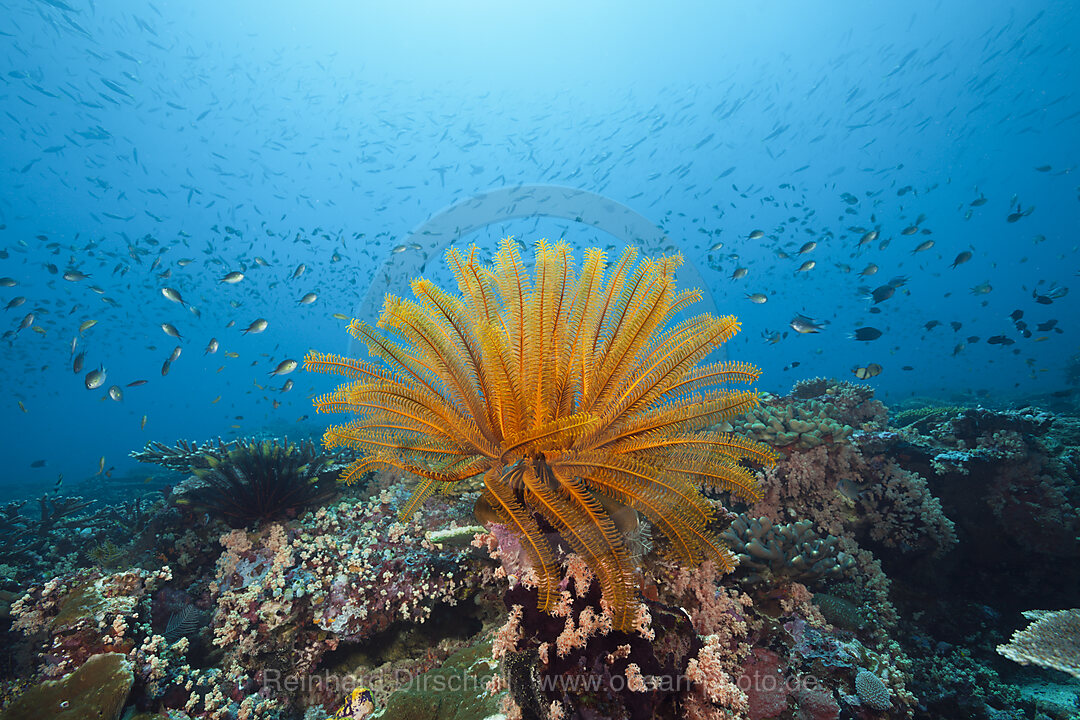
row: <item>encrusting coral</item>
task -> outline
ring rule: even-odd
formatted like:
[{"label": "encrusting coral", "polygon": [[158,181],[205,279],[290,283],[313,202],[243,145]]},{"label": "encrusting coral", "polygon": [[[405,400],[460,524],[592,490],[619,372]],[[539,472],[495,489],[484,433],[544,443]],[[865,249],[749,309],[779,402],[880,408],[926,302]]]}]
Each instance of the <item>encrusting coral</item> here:
[{"label": "encrusting coral", "polygon": [[304,363],[308,370],[343,374],[353,381],[315,400],[318,412],[355,414],[358,419],[325,432],[326,447],[355,447],[362,455],[342,477],[351,481],[375,466],[390,466],[421,478],[402,515],[409,518],[438,487],[482,475],[484,488],[477,512],[498,519],[520,537],[534,576],[541,610],[552,611],[558,599],[559,566],[544,527],[549,526],[594,570],[618,630],[632,629],[636,606],[634,569],[624,533],[637,523],[639,512],[667,538],[675,555],[688,565],[711,559],[724,569],[733,568],[733,556],[708,526],[714,510],[698,487],[725,490],[753,500],[759,496],[756,477],[744,463],[774,465],[776,453],[760,443],[709,427],[753,408],[757,393],[726,389],[726,385],[755,381],[759,371],[740,362],[699,363],[740,329],[736,318],[701,314],[676,323],[678,314],[701,297],[699,290],[676,290],[675,275],[681,256],[637,261],[637,251],[629,247],[609,269],[602,249],[587,249],[580,271],[574,265],[568,244],[539,241],[531,278],[514,240],[504,239],[491,267],[480,264],[475,247],[464,255],[453,248],[447,256],[461,295],[453,295],[420,278],[411,284],[416,302],[388,296],[379,325],[404,341],[398,343],[364,322],[354,320],[348,329],[381,364],[310,352]]},{"label": "encrusting coral", "polygon": [[29,720],[46,717],[55,720],[114,720],[119,716],[134,682],[131,662],[121,653],[110,652],[95,655],[86,660],[77,670],[60,680],[49,680],[33,687],[0,712],[0,720]]}]

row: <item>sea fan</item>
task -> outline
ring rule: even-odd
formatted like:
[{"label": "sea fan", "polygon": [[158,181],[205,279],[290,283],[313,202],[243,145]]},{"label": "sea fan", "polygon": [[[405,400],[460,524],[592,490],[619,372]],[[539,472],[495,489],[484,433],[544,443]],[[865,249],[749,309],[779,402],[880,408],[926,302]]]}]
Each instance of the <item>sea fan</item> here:
[{"label": "sea fan", "polygon": [[636,599],[633,561],[621,518],[642,515],[668,539],[675,554],[689,565],[709,559],[729,571],[735,559],[707,526],[714,510],[697,487],[727,490],[748,498],[759,497],[755,476],[745,463],[774,464],[773,450],[747,439],[710,428],[756,405],[757,393],[728,389],[731,384],[752,382],[760,373],[740,362],[700,363],[738,330],[737,318],[703,314],[674,322],[679,313],[700,298],[700,291],[676,290],[674,277],[682,257],[637,260],[637,251],[629,247],[610,269],[600,248],[587,250],[579,272],[565,243],[538,243],[533,278],[528,275],[515,242],[505,239],[490,268],[479,263],[475,247],[465,256],[453,248],[447,256],[461,295],[453,295],[421,278],[411,284],[416,302],[388,296],[379,324],[400,342],[356,319],[348,327],[377,363],[310,352],[304,364],[309,371],[341,373],[353,381],[316,400],[317,411],[356,414],[356,420],[326,430],[324,445],[355,447],[362,455],[342,476],[350,482],[372,467],[389,465],[421,479],[401,516],[410,517],[439,486],[482,475],[482,502],[519,537],[535,571],[541,610],[551,610],[558,595],[559,567],[544,527],[553,529],[596,573],[618,630],[632,627]]}]

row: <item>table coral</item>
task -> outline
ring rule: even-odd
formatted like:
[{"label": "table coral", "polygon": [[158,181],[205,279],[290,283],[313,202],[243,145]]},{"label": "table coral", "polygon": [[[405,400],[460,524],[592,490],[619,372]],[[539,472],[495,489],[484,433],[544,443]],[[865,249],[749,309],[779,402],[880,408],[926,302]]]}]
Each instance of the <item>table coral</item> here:
[{"label": "table coral", "polygon": [[1026,611],[1023,616],[1033,621],[1027,628],[1015,632],[1008,643],[996,647],[998,653],[1020,664],[1033,664],[1062,671],[1080,679],[1080,608],[1060,611]]}]

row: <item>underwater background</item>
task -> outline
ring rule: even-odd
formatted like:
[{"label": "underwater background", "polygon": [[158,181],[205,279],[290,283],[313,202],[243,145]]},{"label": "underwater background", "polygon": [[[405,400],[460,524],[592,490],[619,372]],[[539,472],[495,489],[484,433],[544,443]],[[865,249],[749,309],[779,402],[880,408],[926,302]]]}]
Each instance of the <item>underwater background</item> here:
[{"label": "underwater background", "polygon": [[[419,253],[433,279],[443,272],[442,247],[391,252],[439,211],[476,194],[517,185],[547,184],[599,193],[654,222],[701,275],[719,310],[739,315],[746,329],[729,346],[732,356],[762,365],[764,388],[778,392],[804,376],[848,377],[853,367],[879,363],[885,370],[870,382],[888,400],[927,396],[995,403],[1071,389],[1069,328],[1075,295],[1043,307],[1032,298],[1076,276],[1077,183],[1072,172],[1080,145],[1073,5],[989,3],[876,7],[799,5],[572,6],[318,4],[310,8],[238,3],[128,6],[10,3],[5,24],[3,226],[5,302],[25,296],[25,305],[5,311],[13,333],[29,311],[44,335],[25,330],[5,337],[8,459],[5,489],[43,488],[94,474],[102,454],[118,474],[133,470],[126,453],[148,439],[234,436],[270,424],[286,429],[303,423],[317,380],[296,373],[290,393],[268,372],[311,347],[344,343],[334,312],[353,317],[377,272]],[[569,219],[499,221],[458,242],[567,237],[579,247],[626,243]],[[1056,329],[1021,338],[1008,315],[1019,308],[1030,326],[1057,318]],[[799,336],[787,326],[797,312],[830,323],[820,334]],[[859,293],[907,277],[895,296],[875,306]],[[104,386],[87,393],[82,375],[103,365],[108,374]],[[119,403],[102,400],[109,386],[141,380]],[[863,324],[884,331],[871,343],[848,339]],[[70,344],[76,336],[86,370],[72,375]],[[200,316],[163,297],[161,287],[175,288]],[[159,369],[177,344],[186,351],[164,378]],[[241,334],[258,317],[271,322],[267,333]],[[237,286],[218,282],[230,270],[248,275]],[[61,279],[68,268],[91,276],[76,283]],[[864,232],[880,228],[881,238],[859,247]],[[409,275],[401,275],[390,290],[406,294]],[[184,336],[178,341],[161,332],[166,321]],[[218,354],[202,354],[212,336],[221,344]],[[785,332],[789,336],[772,345],[762,335]],[[308,291],[319,295],[310,306],[296,303]],[[812,271],[795,274],[805,259],[817,262]],[[1001,334],[1017,344],[988,345]],[[964,250],[972,260],[951,268]],[[796,256],[807,240],[819,247]],[[1011,224],[1011,213],[1034,210]]]},{"label": "underwater background", "polygon": [[[737,315],[742,330],[723,345],[723,358],[752,363],[765,401],[731,429],[779,449],[780,465],[763,471],[766,505],[743,512],[727,540],[742,557],[802,563],[800,551],[745,550],[779,524],[812,521],[819,536],[803,540],[832,556],[860,557],[859,589],[840,603],[898,603],[881,617],[848,622],[847,633],[884,623],[875,651],[909,677],[893,685],[892,711],[856,697],[852,664],[835,711],[818,696],[770,710],[721,697],[523,709],[525,717],[1075,717],[1077,686],[1064,672],[996,678],[1011,689],[977,705],[935,704],[909,664],[940,650],[939,658],[981,645],[986,667],[1011,665],[992,651],[1026,623],[1020,612],[1080,606],[1077,294],[1069,292],[1080,271],[1080,8],[1073,2],[596,3],[122,2],[104,0],[0,0],[0,302],[3,306],[1,528],[21,538],[0,558],[5,594],[91,566],[134,569],[149,604],[154,588],[170,586],[153,557],[205,594],[148,610],[161,630],[183,607],[199,607],[203,624],[221,628],[217,595],[197,570],[257,562],[261,542],[280,560],[290,532],[263,525],[252,539],[184,514],[167,498],[203,462],[161,450],[179,442],[254,439],[318,443],[328,423],[314,412],[312,399],[333,389],[303,365],[308,350],[367,356],[344,330],[352,317],[375,325],[386,293],[411,298],[410,281],[425,276],[448,290],[457,290],[445,252],[475,243],[486,258],[513,236],[529,264],[538,239],[563,240],[580,256],[591,246],[615,259],[627,244],[642,248],[644,256],[681,254],[680,286],[702,288],[698,311]],[[737,598],[715,612],[752,629],[726,629],[756,648],[725,671],[732,681],[778,648],[745,639],[815,618],[807,598],[738,588],[717,575],[722,598]],[[297,717],[335,711],[341,698],[276,696],[274,708],[241,703],[191,704],[190,717]],[[19,520],[77,494],[70,517],[140,501],[138,527]],[[127,714],[182,711],[187,702],[149,684],[179,681],[136,668]],[[343,497],[382,498],[382,515],[341,508],[342,523],[393,523],[395,475]],[[467,551],[412,564],[445,564],[453,583],[484,585]],[[791,604],[768,620],[741,618],[738,593]],[[4,663],[4,682],[43,672],[22,649]],[[430,531],[475,524],[470,501],[456,515],[431,512]],[[1067,688],[1037,701],[1014,689],[1037,680]],[[343,638],[369,638],[371,630],[307,621]],[[940,629],[960,607],[981,629]],[[968,684],[989,687],[984,665],[964,664]],[[137,542],[142,532],[170,537],[170,549]],[[333,493],[323,488],[298,506],[324,507]],[[310,671],[332,665],[305,644]],[[1023,571],[1031,584],[992,598]],[[338,526],[321,516],[308,531],[336,534]],[[519,618],[540,644],[550,628]],[[315,583],[319,569],[287,577],[287,583]],[[698,637],[715,637],[719,630],[695,616]],[[507,618],[481,612],[480,625],[497,627]],[[980,492],[992,523],[971,510]],[[812,574],[830,582],[850,567]],[[925,612],[933,621],[899,630]],[[960,597],[978,584],[988,597]],[[335,471],[352,458],[322,460]]]}]

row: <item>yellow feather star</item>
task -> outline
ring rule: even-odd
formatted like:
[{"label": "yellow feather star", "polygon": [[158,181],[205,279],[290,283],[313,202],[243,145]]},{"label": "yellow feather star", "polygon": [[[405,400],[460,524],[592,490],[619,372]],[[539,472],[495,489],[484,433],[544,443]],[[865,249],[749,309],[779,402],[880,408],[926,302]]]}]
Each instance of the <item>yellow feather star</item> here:
[{"label": "yellow feather star", "polygon": [[594,570],[618,630],[633,626],[636,597],[631,551],[607,508],[629,507],[665,534],[677,556],[688,565],[711,559],[727,572],[734,567],[733,555],[707,527],[713,509],[697,487],[725,490],[750,499],[761,497],[754,474],[745,464],[773,465],[778,458],[772,448],[709,428],[756,405],[757,392],[730,389],[733,384],[754,382],[760,371],[742,362],[700,363],[740,329],[736,317],[702,314],[671,325],[675,316],[700,297],[700,291],[676,291],[675,274],[682,256],[637,260],[637,251],[629,247],[610,269],[600,248],[585,250],[582,268],[575,268],[568,244],[539,241],[533,275],[528,274],[515,241],[504,239],[491,267],[480,263],[475,246],[465,255],[453,248],[446,256],[461,294],[450,294],[422,278],[411,283],[415,301],[388,296],[377,328],[353,319],[349,333],[366,344],[375,363],[310,352],[304,362],[307,370],[342,374],[352,381],[315,401],[318,412],[354,414],[355,420],[326,430],[324,445],[356,447],[362,455],[342,476],[351,482],[373,467],[391,466],[421,479],[401,515],[409,518],[430,495],[447,484],[482,475],[483,500],[521,540],[537,575],[541,610],[550,610],[558,595],[559,564],[540,523],[553,528]]}]

